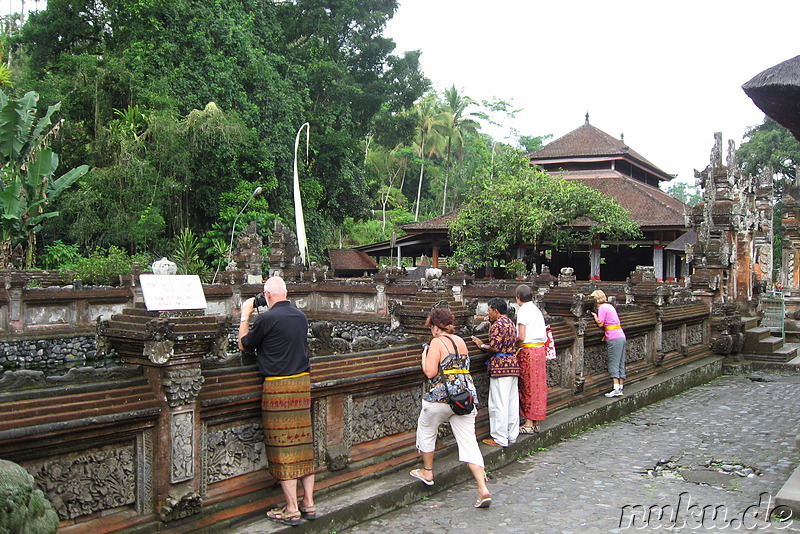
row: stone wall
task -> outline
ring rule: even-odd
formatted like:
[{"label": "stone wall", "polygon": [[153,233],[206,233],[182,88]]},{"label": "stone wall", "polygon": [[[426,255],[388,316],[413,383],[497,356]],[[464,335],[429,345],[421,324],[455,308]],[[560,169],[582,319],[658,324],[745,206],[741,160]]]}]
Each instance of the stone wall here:
[{"label": "stone wall", "polygon": [[0,341],[0,371],[29,370],[43,371],[47,375],[65,374],[69,369],[76,367],[85,367],[102,368],[121,364],[121,360],[114,352],[107,354],[97,352],[97,339],[93,336],[78,336],[49,339],[28,339],[8,341]]},{"label": "stone wall", "polygon": [[[233,515],[268,506],[281,499],[279,485],[266,474],[259,404],[261,381],[253,361],[229,351],[230,358],[207,357],[160,363],[125,356],[125,367],[75,368],[60,376],[48,376],[50,369],[7,372],[0,379],[0,457],[19,463],[29,471],[60,516],[62,529],[70,534],[95,532],[102,522],[104,531],[166,531],[179,519],[183,528],[207,523],[214,513]],[[351,315],[348,320],[333,321],[329,310],[316,322],[330,325],[330,333],[348,345],[348,350],[312,357],[312,391],[316,462],[321,485],[377,466],[387,458],[414,458],[413,438],[422,390],[418,342],[352,352],[354,340],[386,334],[388,324]],[[636,381],[708,354],[709,311],[700,303],[652,297],[639,305],[619,306],[628,339],[629,381]],[[557,293],[549,304],[546,292],[539,304],[558,308],[560,299],[572,301],[571,312],[550,316],[559,358],[548,363],[548,412],[594,397],[609,385],[601,333],[591,320],[580,287],[572,287],[572,296]],[[487,425],[488,380],[485,374],[485,355],[471,347],[472,368],[480,400],[479,425]],[[513,294],[512,286],[471,286],[465,297],[478,300],[479,312],[492,296]],[[324,302],[312,286],[294,286],[294,292],[309,301]],[[408,301],[414,293],[402,287],[389,287],[387,291]],[[367,294],[365,287],[349,288],[341,302]]]}]

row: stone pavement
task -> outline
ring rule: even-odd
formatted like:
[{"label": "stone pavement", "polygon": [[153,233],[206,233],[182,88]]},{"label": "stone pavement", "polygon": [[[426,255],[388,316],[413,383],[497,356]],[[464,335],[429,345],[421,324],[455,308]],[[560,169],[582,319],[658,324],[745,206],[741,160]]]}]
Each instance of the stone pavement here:
[{"label": "stone pavement", "polygon": [[[475,497],[474,484],[464,483],[368,523],[343,531],[349,534],[388,532],[421,533],[451,532],[499,533],[513,532],[550,533],[604,533],[631,530],[658,532],[756,531],[761,532],[800,532],[800,518],[783,522],[765,522],[764,509],[776,506],[769,503],[798,464],[800,454],[793,441],[798,428],[797,408],[800,404],[800,376],[759,373],[746,376],[726,376],[635,412],[615,422],[596,427],[518,461],[491,474],[492,508],[483,511],[470,508]],[[716,521],[710,508],[702,517],[703,506],[718,508]],[[664,518],[658,518],[658,511],[665,511]],[[671,528],[673,512],[676,526]]]},{"label": "stone pavement", "polygon": [[[406,475],[408,469],[350,489],[344,495],[351,500],[353,517],[377,515],[385,511],[390,513],[346,529],[338,528],[339,534],[386,533],[501,533],[512,532],[549,533],[603,533],[633,530],[656,532],[800,532],[800,517],[781,522],[764,512],[775,507],[774,497],[800,462],[800,453],[794,442],[798,427],[797,407],[800,403],[800,373],[796,364],[783,371],[761,371],[723,376],[604,424],[570,434],[562,431],[589,413],[605,410],[607,420],[615,419],[612,409],[658,388],[657,384],[635,384],[622,399],[592,399],[582,414],[570,409],[546,419],[542,435],[523,439],[529,443],[542,442],[540,449],[515,446],[504,450],[482,446],[488,465],[504,466],[489,473],[493,502],[490,509],[473,509],[476,494],[474,482],[463,482],[468,469],[449,456],[436,459],[437,485],[430,488]],[[348,524],[340,520],[328,524],[322,519],[328,507],[332,517],[347,510],[324,495],[318,495],[319,520],[291,529],[263,520],[227,531],[237,534],[259,534],[275,532],[327,532]],[[409,482],[416,494],[399,493],[399,486],[408,487]],[[374,498],[384,493],[387,503]],[[560,434],[560,439],[546,439]]]}]

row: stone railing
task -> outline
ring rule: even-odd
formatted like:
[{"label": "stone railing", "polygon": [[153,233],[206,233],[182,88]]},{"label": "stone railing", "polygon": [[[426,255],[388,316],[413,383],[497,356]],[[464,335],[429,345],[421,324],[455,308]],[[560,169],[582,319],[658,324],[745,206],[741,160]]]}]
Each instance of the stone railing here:
[{"label": "stone railing", "polygon": [[[168,530],[175,520],[184,531],[213,524],[218,519],[248,515],[280,501],[281,490],[264,468],[266,462],[261,432],[260,378],[253,360],[244,356],[162,358],[164,352],[153,346],[183,331],[185,346],[191,345],[194,329],[145,324],[135,343],[150,355],[138,358],[128,346],[119,367],[73,369],[60,377],[34,371],[7,372],[0,380],[0,457],[25,466],[60,516],[62,533]],[[419,344],[312,357],[312,389],[316,463],[320,488],[329,487],[415,459],[414,434],[424,379],[419,369]],[[653,299],[646,305],[618,306],[628,340],[627,361],[630,381],[636,381],[709,354],[709,309],[702,303]],[[610,383],[605,367],[606,350],[583,297],[572,296],[573,312],[551,317],[559,358],[548,363],[548,411],[596,397]],[[373,286],[356,284],[339,288],[298,285],[290,288],[296,303],[331,319],[343,308],[346,317],[362,316],[372,321],[381,314],[381,298]],[[472,367],[481,402],[478,426],[486,430],[488,387],[483,354],[472,349]],[[477,300],[477,315],[491,296],[513,296],[513,286],[471,286],[462,297]],[[416,287],[390,286],[383,291],[397,300],[412,299]],[[112,337],[132,321],[111,321]],[[209,328],[206,338],[225,336]],[[254,288],[245,287],[238,294],[249,295]],[[548,309],[546,293],[541,304]],[[375,306],[367,301],[372,293]]]}]

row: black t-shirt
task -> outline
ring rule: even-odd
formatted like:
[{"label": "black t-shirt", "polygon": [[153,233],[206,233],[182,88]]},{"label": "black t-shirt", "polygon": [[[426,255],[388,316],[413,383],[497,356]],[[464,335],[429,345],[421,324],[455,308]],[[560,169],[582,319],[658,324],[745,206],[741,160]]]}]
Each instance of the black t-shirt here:
[{"label": "black t-shirt", "polygon": [[266,312],[259,315],[254,322],[248,334],[242,338],[242,344],[247,350],[256,352],[258,365],[261,375],[266,377],[289,376],[310,371],[310,360],[308,356],[308,320],[304,313],[291,305],[289,301],[285,300],[276,303]]}]

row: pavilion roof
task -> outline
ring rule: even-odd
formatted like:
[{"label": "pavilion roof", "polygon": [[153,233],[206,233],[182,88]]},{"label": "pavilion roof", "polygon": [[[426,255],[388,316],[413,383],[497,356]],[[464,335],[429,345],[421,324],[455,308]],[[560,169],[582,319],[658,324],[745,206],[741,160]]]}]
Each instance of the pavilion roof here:
[{"label": "pavilion roof", "polygon": [[404,224],[400,225],[400,228],[409,233],[415,233],[425,231],[432,231],[439,230],[448,231],[450,226],[455,220],[459,210],[453,210],[442,215],[423,221]]},{"label": "pavilion roof", "polygon": [[674,227],[685,228],[684,212],[689,208],[677,199],[659,189],[631,178],[615,170],[608,169],[594,170],[549,173],[554,176],[560,176],[568,180],[575,180],[616,199],[619,204],[631,212],[631,217],[644,228]]},{"label": "pavilion roof", "polygon": [[340,249],[330,248],[328,251],[332,267],[334,271],[374,271],[378,269],[376,262],[368,255],[360,250],[352,249]]},{"label": "pavilion roof", "polygon": [[601,161],[615,159],[625,159],[639,165],[662,181],[669,181],[674,177],[666,173],[626,144],[624,140],[615,138],[590,124],[587,113],[585,124],[537,150],[527,154],[531,164],[543,165],[550,164],[583,161]]}]

